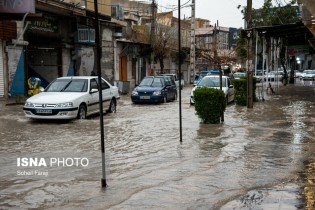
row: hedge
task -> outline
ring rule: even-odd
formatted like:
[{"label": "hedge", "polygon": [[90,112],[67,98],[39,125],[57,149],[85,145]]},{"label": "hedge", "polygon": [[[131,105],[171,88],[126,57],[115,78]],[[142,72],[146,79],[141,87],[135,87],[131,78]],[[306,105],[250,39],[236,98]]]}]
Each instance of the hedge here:
[{"label": "hedge", "polygon": [[194,90],[195,109],[197,116],[201,119],[203,123],[217,124],[220,123],[221,115],[222,117],[226,107],[226,101],[225,96],[223,91],[218,89],[205,87],[199,87]]},{"label": "hedge", "polygon": [[[234,88],[234,98],[235,102],[237,105],[246,106],[247,104],[247,79],[246,77],[242,77],[239,79],[233,79],[232,81]],[[256,77],[253,77],[253,100],[254,102],[257,101],[256,92],[256,81],[257,81]]]}]

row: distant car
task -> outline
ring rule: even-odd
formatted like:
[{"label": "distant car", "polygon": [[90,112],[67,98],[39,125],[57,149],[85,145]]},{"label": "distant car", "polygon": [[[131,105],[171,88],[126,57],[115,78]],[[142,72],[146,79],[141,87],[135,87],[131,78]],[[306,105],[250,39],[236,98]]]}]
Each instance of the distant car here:
[{"label": "distant car", "polygon": [[[88,116],[99,112],[99,103],[98,80],[98,76],[74,76],[72,77],[60,77],[51,82],[44,91],[27,99],[23,108],[26,117],[34,119],[72,119],[76,118],[80,119],[84,119]],[[103,78],[101,83],[103,104],[105,111],[112,112],[116,112],[117,100],[120,98],[117,87],[113,86]]]},{"label": "distant car", "polygon": [[179,84],[181,84],[181,88],[182,90],[185,85],[185,83],[183,79],[181,77],[181,81],[179,81],[179,79],[176,74],[161,74],[161,76],[169,76],[174,79],[177,89],[179,89]]},{"label": "distant car", "polygon": [[267,73],[266,74],[264,78],[265,81],[282,81],[283,79],[283,75],[285,74],[281,71],[271,71]]},{"label": "distant car", "polygon": [[139,85],[133,90],[131,95],[131,99],[133,103],[139,103],[143,102],[150,103],[160,103],[160,102],[164,103],[169,101],[173,101],[177,99],[177,90],[176,85],[173,79],[172,79],[168,76],[148,76],[143,78]]},{"label": "distant car", "polygon": [[302,71],[295,70],[295,77],[298,78],[302,78],[304,74],[304,72]]},{"label": "distant car", "polygon": [[315,70],[304,70],[302,78],[304,80],[313,80],[314,82],[315,78]]},{"label": "distant car", "polygon": [[[203,77],[199,83],[193,88],[191,92],[190,103],[192,105],[195,103],[194,96],[193,94],[196,89],[200,87],[207,87],[211,88],[220,89],[220,77],[217,75],[213,75],[211,76],[207,76]],[[222,76],[222,91],[224,92],[226,99],[227,103],[234,101],[234,88],[229,77],[227,76]]]},{"label": "distant car", "polygon": [[217,69],[211,69],[209,70],[201,70],[198,72],[196,72],[195,76],[194,85],[197,85],[204,76],[211,75],[219,75],[220,73],[221,72]]},{"label": "distant car", "polygon": [[246,77],[246,73],[244,72],[236,72],[233,74],[233,78],[236,79],[240,79],[242,77]]},{"label": "distant car", "polygon": [[261,82],[264,77],[265,77],[266,73],[266,71],[264,70],[256,70],[255,74],[254,72],[254,77],[256,77],[257,81],[257,82]]}]

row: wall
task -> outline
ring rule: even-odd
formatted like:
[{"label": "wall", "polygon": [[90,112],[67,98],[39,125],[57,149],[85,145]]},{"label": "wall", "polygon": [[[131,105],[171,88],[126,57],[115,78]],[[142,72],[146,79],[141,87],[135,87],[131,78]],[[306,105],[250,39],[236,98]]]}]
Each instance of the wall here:
[{"label": "wall", "polygon": [[74,68],[73,61],[71,59],[71,54],[70,49],[62,49],[62,76],[74,76]]},{"label": "wall", "polygon": [[113,84],[114,80],[115,80],[114,75],[115,75],[114,70],[114,46],[112,33],[112,29],[103,27],[102,32],[102,55],[101,62],[102,76],[106,79]]},{"label": "wall", "polygon": [[94,67],[95,55],[94,48],[89,46],[83,46],[81,47],[76,49],[77,58],[76,61],[76,65],[77,75],[83,76],[87,76],[91,75],[92,70],[93,72]]},{"label": "wall", "polygon": [[[98,12],[103,15],[111,16],[111,5],[110,7],[112,1],[110,0],[98,0]],[[93,11],[94,11],[94,0],[90,0],[88,1],[87,1],[86,5],[86,9]]]}]

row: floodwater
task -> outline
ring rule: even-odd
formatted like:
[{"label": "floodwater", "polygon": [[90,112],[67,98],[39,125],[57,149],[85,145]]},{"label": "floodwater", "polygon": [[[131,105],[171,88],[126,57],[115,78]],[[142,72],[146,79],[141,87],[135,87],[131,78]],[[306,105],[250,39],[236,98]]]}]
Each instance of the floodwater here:
[{"label": "floodwater", "polygon": [[[183,141],[179,140],[179,116],[178,101],[155,105],[147,104],[132,104],[129,97],[124,94],[118,104],[117,113],[104,115],[105,129],[105,152],[107,189],[101,189],[102,168],[99,117],[95,116],[83,121],[78,120],[62,122],[31,121],[24,117],[20,105],[8,106],[0,105],[1,112],[0,121],[0,160],[1,164],[0,177],[0,209],[186,209],[314,209],[314,190],[315,136],[315,97],[314,87],[288,85],[279,89],[279,95],[265,95],[265,101],[256,102],[253,109],[229,104],[225,112],[225,122],[217,125],[202,124],[195,114],[194,107],[189,105],[189,98],[191,87],[185,87],[182,93]],[[30,159],[45,160],[46,166],[42,163],[30,166]],[[25,162],[20,158],[29,158]]]}]

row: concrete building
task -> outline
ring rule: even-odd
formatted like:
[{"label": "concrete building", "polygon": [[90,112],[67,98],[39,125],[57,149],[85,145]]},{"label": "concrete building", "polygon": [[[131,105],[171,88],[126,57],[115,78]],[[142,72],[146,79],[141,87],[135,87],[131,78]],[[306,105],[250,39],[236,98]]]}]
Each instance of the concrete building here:
[{"label": "concrete building", "polygon": [[123,0],[112,0],[113,7],[117,7],[122,8],[124,21],[126,22],[126,27],[122,28],[122,33],[120,37],[115,37],[115,45],[116,53],[115,51],[116,61],[115,65],[116,67],[117,76],[116,78],[118,83],[129,84],[130,89],[131,89],[141,82],[142,78],[146,76],[151,74],[151,67],[149,61],[150,56],[149,51],[150,51],[149,34],[150,26],[152,18],[152,4],[143,2]]},{"label": "concrete building", "polygon": [[[203,27],[197,28],[195,33],[196,41],[196,50],[203,51],[214,52],[215,48],[217,51],[219,56],[226,56],[231,58],[235,58],[235,54],[234,50],[236,46],[237,42],[237,37],[239,33],[239,30],[235,28],[231,28],[219,26],[219,27],[214,26],[210,25],[203,25]],[[196,70],[214,69],[215,67],[214,63],[202,57],[198,57],[200,58],[196,58]]]},{"label": "concrete building", "polygon": [[[313,35],[313,37],[308,39],[309,44],[311,45],[314,50],[315,48],[315,5],[312,1],[304,0],[298,0],[298,3],[301,11],[302,21],[304,24],[309,30]],[[307,63],[311,63],[307,67],[314,69],[315,69],[315,54],[310,54],[312,55],[308,55],[308,57],[306,60]]]}]

